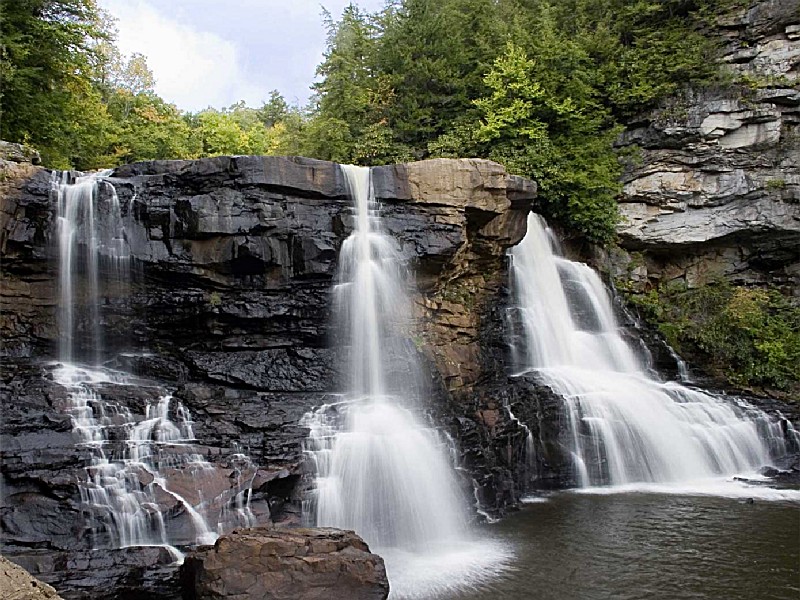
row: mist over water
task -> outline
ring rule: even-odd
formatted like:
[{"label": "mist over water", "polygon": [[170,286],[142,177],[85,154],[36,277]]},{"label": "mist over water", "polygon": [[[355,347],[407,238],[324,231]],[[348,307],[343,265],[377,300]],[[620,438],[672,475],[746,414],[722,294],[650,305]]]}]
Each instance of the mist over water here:
[{"label": "mist over water", "polygon": [[460,492],[444,438],[430,426],[423,413],[425,398],[414,346],[411,342],[412,327],[405,271],[393,239],[383,232],[378,206],[373,197],[369,168],[342,166],[354,202],[353,231],[341,248],[338,282],[333,292],[335,306],[334,329],[346,363],[343,373],[346,392],[340,402],[321,407],[305,418],[310,431],[308,451],[315,468],[315,490],[305,509],[314,524],[355,530],[386,562],[393,597],[424,597],[488,578],[508,554],[500,545],[476,542],[467,526],[466,504]]},{"label": "mist over water", "polygon": [[541,216],[530,214],[526,237],[511,251],[513,288],[527,346],[523,361],[564,399],[571,437],[570,447],[580,486],[604,485],[622,486],[640,483],[679,484],[683,488],[707,485],[714,478],[753,473],[787,452],[787,440],[780,421],[751,406],[676,383],[658,381],[647,368],[643,356],[636,353],[622,336],[608,292],[596,273],[585,264],[568,260],[556,253],[557,243]]}]

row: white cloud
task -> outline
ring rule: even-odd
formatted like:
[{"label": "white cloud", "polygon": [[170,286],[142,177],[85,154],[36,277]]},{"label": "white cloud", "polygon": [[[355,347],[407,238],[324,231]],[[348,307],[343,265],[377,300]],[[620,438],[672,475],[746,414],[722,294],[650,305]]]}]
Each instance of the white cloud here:
[{"label": "white cloud", "polygon": [[[156,90],[162,97],[184,109],[197,110],[210,106],[223,107],[240,100],[256,106],[267,99],[271,89],[278,89],[288,101],[304,102],[308,98],[316,67],[321,60],[325,45],[325,32],[320,13],[324,4],[336,18],[351,0],[174,0],[99,0],[100,5],[118,19],[118,45],[124,53],[139,52],[145,55],[156,78]],[[359,0],[358,4],[370,10],[378,10],[385,0]]]},{"label": "white cloud", "polygon": [[136,51],[145,55],[156,80],[156,92],[166,100],[188,110],[198,110],[209,106],[222,107],[242,99],[255,106],[267,98],[271,87],[255,85],[242,70],[242,62],[236,45],[214,33],[197,30],[160,12],[144,0],[102,0],[102,6],[118,19],[119,34],[116,44],[125,55]]}]

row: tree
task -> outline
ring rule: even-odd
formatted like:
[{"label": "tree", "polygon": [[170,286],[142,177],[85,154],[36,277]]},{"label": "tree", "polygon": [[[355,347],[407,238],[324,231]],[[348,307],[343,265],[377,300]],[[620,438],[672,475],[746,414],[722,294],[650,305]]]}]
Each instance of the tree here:
[{"label": "tree", "polygon": [[276,90],[272,90],[268,101],[264,102],[263,104],[256,112],[259,119],[265,126],[270,127],[287,119],[290,114],[289,106],[281,94]]},{"label": "tree", "polygon": [[387,108],[388,124],[396,134],[398,141],[413,149],[417,159],[426,157],[428,143],[449,130],[471,112],[472,102],[483,90],[483,75],[504,46],[507,30],[501,3],[494,0],[406,0],[380,16],[383,35],[377,51],[377,63],[381,73],[388,78],[388,86],[394,93],[393,102]]},{"label": "tree", "polygon": [[247,154],[247,138],[245,133],[232,115],[213,109],[206,109],[198,114],[194,120],[195,129],[200,139],[202,156],[230,155]]},{"label": "tree", "polygon": [[2,138],[29,143],[38,148],[46,165],[64,167],[73,165],[92,166],[102,159],[103,152],[107,145],[108,117],[97,89],[93,84],[93,68],[97,61],[96,50],[97,44],[108,39],[99,22],[99,14],[94,0],[4,0],[1,26],[2,46],[0,58],[0,77]]},{"label": "tree", "polygon": [[[503,55],[498,58],[484,80],[488,94],[475,101],[481,116],[475,130],[476,150],[480,154],[506,164],[510,170],[535,178],[539,184],[540,200],[546,212],[593,241],[606,242],[613,238],[616,219],[615,195],[619,188],[620,168],[611,146],[616,130],[603,128],[604,120],[586,109],[593,105],[591,89],[563,79],[560,73],[552,73],[554,67],[538,66],[519,46],[509,42]],[[578,63],[571,63],[572,77],[580,77]],[[563,95],[566,88],[586,97]]]},{"label": "tree", "polygon": [[[323,12],[327,33],[327,49],[323,61],[317,69],[317,75],[324,79],[314,85],[315,95],[313,99],[315,119],[308,129],[308,145],[318,157],[354,163],[355,154],[353,145],[365,129],[380,118],[380,98],[376,91],[380,87],[374,75],[374,51],[378,30],[373,20],[351,3],[345,9],[340,21],[335,22],[329,13]],[[324,138],[330,142],[330,146],[320,143]]]},{"label": "tree", "polygon": [[143,92],[133,95],[129,90],[120,88],[115,91],[109,101],[109,109],[112,115],[116,115],[115,121],[117,128],[113,143],[114,164],[148,160],[200,157],[201,152],[199,140],[193,135],[190,126],[177,107],[166,102],[152,92]]}]

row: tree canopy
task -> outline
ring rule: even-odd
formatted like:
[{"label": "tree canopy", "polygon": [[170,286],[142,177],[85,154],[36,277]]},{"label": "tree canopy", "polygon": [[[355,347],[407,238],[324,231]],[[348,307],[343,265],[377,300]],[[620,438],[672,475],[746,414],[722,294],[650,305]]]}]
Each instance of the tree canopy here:
[{"label": "tree canopy", "polygon": [[511,171],[537,179],[544,210],[588,239],[604,243],[613,237],[620,166],[611,144],[623,122],[684,86],[712,81],[719,76],[714,60],[715,44],[702,30],[708,19],[738,0],[388,0],[384,9],[372,15],[351,4],[336,21],[326,11],[327,46],[309,107],[290,107],[276,90],[257,108],[242,103],[191,113],[183,112],[154,93],[154,77],[142,55],[122,56],[114,44],[114,20],[91,0],[3,0],[1,72],[2,94],[1,137],[37,146],[48,167],[89,169],[148,159],[191,158],[224,154],[298,154],[356,164],[380,164],[438,156],[479,156],[503,162]]}]

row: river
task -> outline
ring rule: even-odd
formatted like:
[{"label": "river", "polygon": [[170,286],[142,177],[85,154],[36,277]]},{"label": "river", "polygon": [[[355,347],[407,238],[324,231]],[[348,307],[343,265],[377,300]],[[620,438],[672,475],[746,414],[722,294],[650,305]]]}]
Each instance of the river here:
[{"label": "river", "polygon": [[599,494],[559,493],[529,505],[498,523],[483,527],[488,537],[498,539],[511,546],[516,557],[509,568],[490,583],[451,598],[455,600],[600,600],[604,599],[625,600],[643,599],[796,600],[800,595],[800,510],[796,502],[770,501],[715,497],[646,493]]}]

